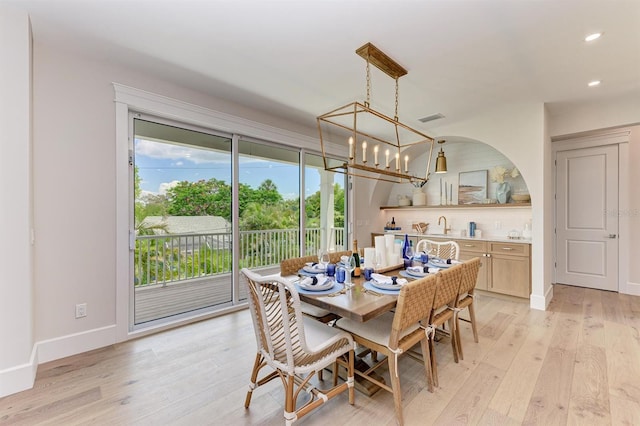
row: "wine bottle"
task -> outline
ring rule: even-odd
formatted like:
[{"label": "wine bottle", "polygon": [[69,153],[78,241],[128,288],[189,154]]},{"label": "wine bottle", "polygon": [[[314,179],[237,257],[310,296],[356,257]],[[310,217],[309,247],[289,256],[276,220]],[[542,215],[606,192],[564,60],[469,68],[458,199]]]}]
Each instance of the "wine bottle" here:
[{"label": "wine bottle", "polygon": [[355,262],[355,268],[352,273],[353,278],[354,277],[360,277],[361,273],[360,260],[359,254],[357,246],[357,240],[354,240],[353,247],[353,255]]},{"label": "wine bottle", "polygon": [[395,217],[392,217],[391,225],[391,229],[395,229],[396,228]]}]

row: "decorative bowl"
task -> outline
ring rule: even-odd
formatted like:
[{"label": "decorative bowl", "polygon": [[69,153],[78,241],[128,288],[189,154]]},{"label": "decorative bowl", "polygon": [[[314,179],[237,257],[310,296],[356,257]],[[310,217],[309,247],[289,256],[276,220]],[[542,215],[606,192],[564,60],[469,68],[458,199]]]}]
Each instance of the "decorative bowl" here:
[{"label": "decorative bowl", "polygon": [[514,201],[515,202],[529,202],[531,198],[530,199],[530,194],[512,194],[511,197]]}]

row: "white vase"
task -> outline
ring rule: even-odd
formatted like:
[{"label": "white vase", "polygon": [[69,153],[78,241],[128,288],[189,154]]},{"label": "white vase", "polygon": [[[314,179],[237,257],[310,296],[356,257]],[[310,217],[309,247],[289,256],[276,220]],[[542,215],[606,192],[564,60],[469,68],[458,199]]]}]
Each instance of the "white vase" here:
[{"label": "white vase", "polygon": [[498,185],[498,186],[496,190],[496,197],[498,201],[498,203],[504,204],[508,202],[511,194],[511,187],[509,183],[507,182],[503,182]]},{"label": "white vase", "polygon": [[413,193],[413,206],[422,206],[426,205],[426,201],[427,199],[426,195],[422,190],[421,188],[414,188]]}]

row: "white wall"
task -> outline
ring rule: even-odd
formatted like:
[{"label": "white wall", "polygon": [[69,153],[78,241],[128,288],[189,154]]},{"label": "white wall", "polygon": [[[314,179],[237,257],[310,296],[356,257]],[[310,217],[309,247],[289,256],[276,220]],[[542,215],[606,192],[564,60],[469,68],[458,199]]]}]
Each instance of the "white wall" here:
[{"label": "white wall", "polygon": [[3,274],[0,283],[0,397],[12,392],[28,388],[32,385],[34,368],[31,361],[34,338],[33,331],[33,275],[32,271],[33,251],[30,242],[30,232],[32,224],[31,139],[31,39],[29,18],[24,12],[0,5],[0,55],[2,62],[0,69],[0,183],[0,241],[0,270]]}]

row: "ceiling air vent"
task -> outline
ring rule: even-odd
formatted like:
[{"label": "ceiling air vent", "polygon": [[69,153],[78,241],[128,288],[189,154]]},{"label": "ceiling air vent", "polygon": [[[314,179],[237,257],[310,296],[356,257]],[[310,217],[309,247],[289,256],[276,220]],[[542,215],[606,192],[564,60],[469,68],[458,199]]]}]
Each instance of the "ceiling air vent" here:
[{"label": "ceiling air vent", "polygon": [[419,121],[424,123],[435,120],[440,119],[446,117],[442,114],[440,113],[436,113],[419,119]]}]

